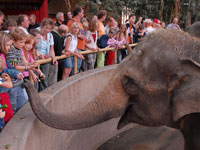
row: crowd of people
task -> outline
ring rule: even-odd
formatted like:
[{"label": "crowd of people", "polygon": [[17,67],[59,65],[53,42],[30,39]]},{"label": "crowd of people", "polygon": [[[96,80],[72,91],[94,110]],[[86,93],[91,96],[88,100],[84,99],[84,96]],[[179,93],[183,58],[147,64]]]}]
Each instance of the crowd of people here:
[{"label": "crowd of people", "polygon": [[[35,87],[39,92],[59,81],[73,75],[74,73],[74,56],[78,57],[77,66],[77,71],[86,71],[91,69],[98,68],[108,65],[112,65],[114,60],[114,51],[102,52],[98,52],[100,48],[113,47],[115,50],[120,49],[117,53],[117,63],[120,63],[131,51],[129,44],[140,42],[144,37],[146,35],[161,28],[175,28],[181,30],[178,24],[178,19],[174,18],[173,23],[165,27],[165,23],[156,19],[144,19],[141,16],[136,23],[136,15],[132,13],[126,23],[118,25],[118,23],[114,17],[107,17],[107,12],[104,10],[100,10],[97,15],[96,15],[91,18],[84,17],[84,10],[80,7],[76,7],[72,13],[68,11],[66,19],[63,12],[58,12],[56,15],[56,23],[50,18],[44,18],[40,24],[36,21],[37,19],[34,14],[29,15],[23,14],[19,15],[16,20],[11,18],[6,18],[3,12],[0,11],[0,78],[0,130],[24,104],[28,101],[28,97],[26,91],[23,86],[23,79],[25,78],[32,81]],[[52,58],[52,62],[40,65],[37,62],[38,59],[45,59],[48,58]],[[94,53],[83,55],[79,52],[86,50],[96,51],[98,53]],[[64,55],[69,56],[62,60],[57,61],[55,56],[60,56]],[[102,39],[106,40],[105,46],[101,46]]]}]

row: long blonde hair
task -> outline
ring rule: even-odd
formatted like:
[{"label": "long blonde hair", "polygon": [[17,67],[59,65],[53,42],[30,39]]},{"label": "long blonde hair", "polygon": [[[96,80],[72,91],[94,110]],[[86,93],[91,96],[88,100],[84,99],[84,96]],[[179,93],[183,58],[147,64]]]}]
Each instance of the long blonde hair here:
[{"label": "long blonde hair", "polygon": [[0,52],[5,54],[6,52],[7,54],[6,43],[11,40],[12,40],[12,39],[11,35],[5,32],[1,31],[0,34]]},{"label": "long blonde hair", "polygon": [[79,28],[79,31],[77,35],[80,33],[80,27],[79,23],[75,22],[73,22],[70,28],[70,33],[72,34],[74,33],[72,33],[74,28]]}]

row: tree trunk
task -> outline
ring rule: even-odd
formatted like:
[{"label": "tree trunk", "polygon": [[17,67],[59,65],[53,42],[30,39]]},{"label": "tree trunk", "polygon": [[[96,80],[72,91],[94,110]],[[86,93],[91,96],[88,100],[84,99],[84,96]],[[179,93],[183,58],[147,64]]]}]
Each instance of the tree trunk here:
[{"label": "tree trunk", "polygon": [[161,0],[161,4],[160,13],[160,20],[163,21],[163,14],[164,4],[164,0]]},{"label": "tree trunk", "polygon": [[180,14],[180,0],[175,0],[175,4],[174,17],[179,18]]},{"label": "tree trunk", "polygon": [[191,4],[191,0],[189,0],[187,10],[187,14],[186,23],[186,27],[190,26],[191,24],[191,17],[192,15],[190,11]]},{"label": "tree trunk", "polygon": [[71,11],[71,5],[70,0],[64,0],[65,2],[67,11]]}]

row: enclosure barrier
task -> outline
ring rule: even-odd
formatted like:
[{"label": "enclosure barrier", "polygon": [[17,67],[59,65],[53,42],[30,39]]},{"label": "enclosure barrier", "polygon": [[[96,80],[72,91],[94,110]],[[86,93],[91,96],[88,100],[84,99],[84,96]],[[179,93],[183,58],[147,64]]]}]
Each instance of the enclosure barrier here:
[{"label": "enclosure barrier", "polygon": [[[102,48],[104,49],[100,49],[99,51],[94,51],[88,50],[80,52],[82,55],[90,54],[92,53],[96,53],[110,51],[114,50],[115,54],[114,57],[115,55],[114,60],[114,64],[118,63],[117,62],[117,50],[121,50],[120,49],[110,48]],[[52,61],[52,58],[47,58],[49,59],[44,59],[38,60],[36,61],[40,64],[44,64]],[[75,55],[74,58],[74,74],[77,74],[77,58]],[[60,55],[62,56],[56,56],[57,61],[58,60],[61,60],[71,56],[73,56],[73,55],[68,56],[64,55]],[[134,47],[138,44],[136,43],[134,44],[129,44],[130,47]],[[127,48],[124,46],[122,46],[122,49]]]}]

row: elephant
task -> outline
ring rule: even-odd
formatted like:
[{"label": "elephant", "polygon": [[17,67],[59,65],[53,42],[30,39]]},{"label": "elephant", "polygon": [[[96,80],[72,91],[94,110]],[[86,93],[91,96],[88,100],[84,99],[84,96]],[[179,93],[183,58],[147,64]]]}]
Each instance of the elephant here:
[{"label": "elephant", "polygon": [[200,91],[200,39],[182,31],[170,29],[161,29],[146,36],[133,50],[117,67],[114,71],[112,77],[98,95],[84,107],[76,111],[64,114],[58,114],[50,111],[42,104],[38,93],[31,84],[29,81],[24,84],[27,91],[32,109],[38,119],[47,125],[54,128],[64,130],[73,130],[90,127],[116,117],[121,117],[117,127],[119,129],[132,122],[151,127],[166,126],[171,127],[176,129],[180,129],[185,139],[185,150],[200,150]]}]

